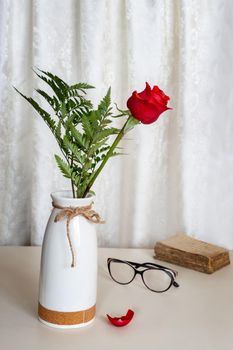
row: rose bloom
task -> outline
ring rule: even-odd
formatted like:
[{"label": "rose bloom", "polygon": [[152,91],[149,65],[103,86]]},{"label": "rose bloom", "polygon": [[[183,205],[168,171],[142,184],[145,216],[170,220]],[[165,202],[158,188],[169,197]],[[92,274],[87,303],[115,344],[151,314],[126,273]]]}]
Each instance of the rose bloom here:
[{"label": "rose bloom", "polygon": [[144,124],[150,124],[154,122],[159,118],[160,114],[167,110],[172,108],[167,107],[167,104],[170,99],[168,96],[166,96],[162,90],[160,90],[158,86],[154,86],[152,90],[150,86],[146,81],[146,87],[143,91],[139,93],[136,91],[133,92],[131,97],[127,100],[127,106],[131,113],[133,117],[140,121]]}]

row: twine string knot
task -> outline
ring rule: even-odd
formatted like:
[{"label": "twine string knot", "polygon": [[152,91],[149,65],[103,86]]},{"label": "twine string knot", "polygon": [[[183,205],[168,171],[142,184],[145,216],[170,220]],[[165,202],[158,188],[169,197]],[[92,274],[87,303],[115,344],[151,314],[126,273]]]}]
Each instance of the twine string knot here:
[{"label": "twine string knot", "polygon": [[64,207],[60,206],[53,202],[52,204],[54,208],[59,209],[60,209],[60,211],[55,217],[54,222],[58,222],[66,218],[66,233],[68,242],[72,257],[72,260],[71,267],[75,267],[76,265],[76,259],[74,250],[72,242],[70,236],[70,222],[74,217],[78,216],[82,216],[88,220],[89,221],[96,224],[103,223],[105,222],[103,221],[98,213],[91,209],[93,203],[90,204],[90,205],[78,207]]}]

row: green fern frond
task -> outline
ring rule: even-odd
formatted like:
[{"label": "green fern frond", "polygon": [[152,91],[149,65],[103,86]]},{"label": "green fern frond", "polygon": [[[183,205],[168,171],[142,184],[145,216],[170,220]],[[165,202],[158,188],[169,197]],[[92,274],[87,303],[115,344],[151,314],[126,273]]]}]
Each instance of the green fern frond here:
[{"label": "green fern frond", "polygon": [[47,76],[53,81],[56,83],[59,88],[63,90],[67,90],[69,87],[69,85],[63,80],[56,75],[52,74],[52,73],[41,70],[38,67],[37,70]]},{"label": "green fern frond", "polygon": [[68,165],[70,164],[68,164],[57,155],[55,155],[55,159],[60,170],[62,172],[63,176],[67,178],[71,178],[72,176],[72,168]]},{"label": "green fern frond", "polygon": [[109,150],[109,146],[104,147],[102,146],[106,145],[107,139],[106,137],[105,139],[92,145],[89,151],[89,155],[91,156],[95,154],[98,154],[100,152],[105,152],[108,148]]},{"label": "green fern frond", "polygon": [[85,151],[87,146],[82,134],[75,128],[73,124],[70,124],[69,126],[69,130],[71,135],[76,141],[79,146]]},{"label": "green fern frond", "polygon": [[99,105],[98,106],[98,110],[100,113],[100,117],[104,118],[105,117],[109,114],[110,110],[109,110],[111,102],[111,88],[109,88],[106,95],[104,97],[101,101]]},{"label": "green fern frond", "polygon": [[41,75],[36,72],[34,73],[42,80],[49,85],[56,95],[59,101],[63,101],[64,99],[64,97],[61,90],[60,90],[54,82],[54,81],[45,77]]},{"label": "green fern frond", "polygon": [[57,140],[59,140],[60,143],[61,140],[61,124],[62,124],[60,119],[55,129],[54,134]]},{"label": "green fern frond", "polygon": [[40,94],[48,103],[56,113],[59,111],[59,103],[55,96],[52,97],[49,95],[44,91],[40,89],[36,89],[36,92]]},{"label": "green fern frond", "polygon": [[75,90],[79,90],[83,92],[84,93],[86,93],[86,91],[84,90],[89,89],[95,88],[95,87],[86,83],[76,83],[78,84],[71,85],[68,90],[71,91]]},{"label": "green fern frond", "polygon": [[95,130],[93,130],[92,125],[89,118],[89,115],[85,114],[83,115],[81,120],[83,129],[88,138],[90,138],[92,140],[94,133]]},{"label": "green fern frond", "polygon": [[24,99],[28,101],[39,114],[44,120],[51,130],[54,133],[56,125],[56,121],[51,118],[50,114],[40,107],[39,105],[33,98],[29,97],[28,97],[23,94],[18,90],[14,87],[14,88]]},{"label": "green fern frond", "polygon": [[85,157],[81,154],[81,150],[73,142],[68,139],[67,135],[66,135],[63,140],[64,145],[68,151],[69,150],[72,154],[72,157],[76,160],[81,164],[84,164],[85,160]]},{"label": "green fern frond", "polygon": [[95,134],[94,139],[95,142],[100,141],[112,135],[118,134],[119,133],[119,129],[115,128],[105,128],[104,130],[100,131],[99,132]]}]

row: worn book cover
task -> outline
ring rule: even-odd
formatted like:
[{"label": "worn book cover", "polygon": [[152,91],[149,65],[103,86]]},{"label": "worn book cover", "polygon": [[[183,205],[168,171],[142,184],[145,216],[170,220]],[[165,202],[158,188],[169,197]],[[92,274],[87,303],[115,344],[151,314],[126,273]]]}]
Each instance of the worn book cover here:
[{"label": "worn book cover", "polygon": [[155,253],[155,258],[161,260],[165,261],[195,270],[206,273],[210,274],[219,269],[229,264],[230,264],[229,252],[224,248],[198,240],[183,234],[181,234],[169,238],[162,241],[157,242],[154,249]]}]

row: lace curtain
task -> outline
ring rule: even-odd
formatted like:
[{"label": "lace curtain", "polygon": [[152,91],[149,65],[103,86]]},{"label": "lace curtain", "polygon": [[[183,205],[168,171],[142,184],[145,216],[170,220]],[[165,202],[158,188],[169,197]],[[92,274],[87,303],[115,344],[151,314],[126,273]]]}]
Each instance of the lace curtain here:
[{"label": "lace curtain", "polygon": [[146,81],[160,86],[171,98],[172,111],[167,112],[153,125],[136,127],[122,144],[127,155],[111,160],[99,178],[95,187],[96,196],[95,209],[106,219],[106,224],[98,227],[99,246],[153,247],[156,240],[181,232],[233,249],[233,90],[232,68],[233,56],[233,2],[229,0],[187,0],[183,1],[153,0],[1,0],[0,5],[0,193],[0,244],[41,245],[46,223],[51,210],[50,192],[69,187],[69,181],[63,178],[56,167],[53,154],[59,152],[56,143],[45,124],[13,89],[13,85],[29,96],[39,84],[31,68],[36,67],[53,72],[69,82],[86,81],[98,87],[90,94],[95,103],[104,95],[108,87],[112,86],[113,99],[121,108],[125,108],[125,102],[133,90],[142,90]]}]

